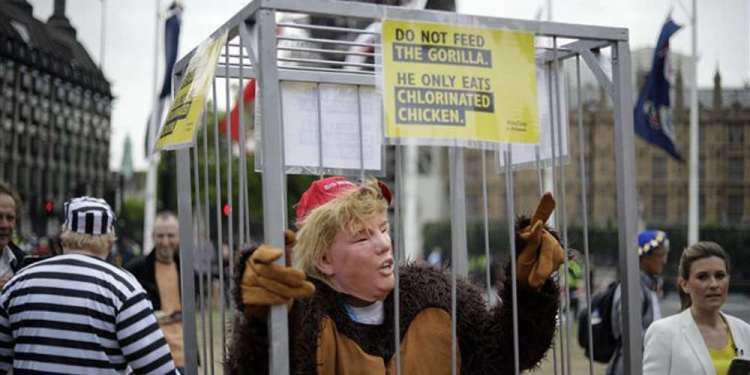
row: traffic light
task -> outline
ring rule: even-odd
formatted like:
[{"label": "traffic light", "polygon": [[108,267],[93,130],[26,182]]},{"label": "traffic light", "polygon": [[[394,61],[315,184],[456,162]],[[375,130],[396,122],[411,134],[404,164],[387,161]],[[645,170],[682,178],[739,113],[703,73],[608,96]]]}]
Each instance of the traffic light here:
[{"label": "traffic light", "polygon": [[50,200],[46,200],[43,204],[43,208],[44,214],[48,217],[54,216],[54,211],[55,207],[54,204],[55,203]]},{"label": "traffic light", "polygon": [[230,204],[226,203],[223,206],[222,211],[223,215],[228,217],[229,216],[230,216],[232,209]]}]

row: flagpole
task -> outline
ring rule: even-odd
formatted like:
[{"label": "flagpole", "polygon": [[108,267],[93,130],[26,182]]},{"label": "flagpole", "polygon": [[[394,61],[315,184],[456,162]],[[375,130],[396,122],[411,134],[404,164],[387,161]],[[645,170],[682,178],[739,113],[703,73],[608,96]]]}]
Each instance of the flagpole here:
[{"label": "flagpole", "polygon": [[160,11],[161,7],[160,0],[156,0],[154,47],[154,53],[152,83],[152,92],[153,94],[151,118],[149,122],[147,138],[147,153],[148,167],[146,179],[145,205],[143,235],[143,254],[145,255],[151,252],[153,245],[151,234],[156,213],[156,177],[159,160],[159,155],[152,152],[159,120],[162,113],[157,113],[159,94],[157,90],[159,51],[159,43]]},{"label": "flagpole", "polygon": [[[553,176],[552,171],[552,167],[545,167],[543,171],[543,190],[546,192],[553,192],[554,190]],[[553,21],[553,9],[551,0],[547,0],[547,19],[548,23]],[[551,227],[555,227],[556,225],[555,217],[554,215],[549,218],[548,223]],[[553,131],[553,122],[552,108],[550,108],[550,118],[549,116],[550,125],[549,130]],[[553,91],[553,84],[550,78],[549,85],[549,96]],[[550,64],[550,70],[552,70],[552,64]],[[550,145],[550,147],[554,147],[554,145]],[[550,152],[550,157],[552,154]]]},{"label": "flagpole", "polygon": [[100,69],[104,74],[105,49],[106,39],[106,0],[100,0],[100,8],[101,13],[100,18],[100,54],[99,65]]},{"label": "flagpole", "polygon": [[698,242],[699,238],[699,214],[698,210],[699,204],[698,200],[699,194],[699,158],[698,139],[699,135],[698,120],[697,78],[697,66],[698,62],[697,55],[697,11],[696,0],[692,0],[691,28],[692,44],[691,66],[693,79],[692,79],[690,91],[690,122],[689,145],[690,152],[689,159],[689,190],[688,245]]},{"label": "flagpole", "polygon": [[548,20],[550,22],[552,22],[553,18],[553,13],[552,2],[551,0],[547,0]]}]

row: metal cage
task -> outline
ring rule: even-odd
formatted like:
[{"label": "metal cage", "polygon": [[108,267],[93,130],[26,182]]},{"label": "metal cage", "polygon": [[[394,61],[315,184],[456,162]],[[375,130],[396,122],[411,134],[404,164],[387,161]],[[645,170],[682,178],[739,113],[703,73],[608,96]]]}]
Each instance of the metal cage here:
[{"label": "metal cage", "polygon": [[[627,29],[618,28],[498,18],[328,0],[253,0],[212,34],[209,39],[228,33],[213,79],[213,87],[198,135],[192,146],[176,150],[181,253],[184,346],[186,354],[186,373],[198,374],[200,356],[202,372],[214,374],[226,352],[227,310],[224,294],[231,285],[234,254],[251,241],[248,174],[232,170],[247,171],[246,134],[263,132],[254,150],[262,178],[262,237],[254,240],[283,248],[283,231],[288,227],[286,173],[330,174],[341,173],[361,177],[378,173],[365,169],[362,129],[363,113],[362,92],[377,87],[379,29],[367,27],[385,18],[472,25],[533,33],[539,39],[549,41],[551,45],[537,47],[537,63],[550,67],[550,82],[559,82],[562,61],[576,61],[577,96],[580,100],[580,58],[585,62],[614,105],[613,151],[616,171],[619,271],[623,285],[623,308],[625,371],[630,374],[641,373],[641,331],[639,275],[636,248],[637,223],[630,59]],[[285,138],[282,85],[303,82],[316,88],[318,121],[323,114],[320,98],[322,85],[344,85],[356,93],[359,136],[359,168],[327,168],[319,154],[319,168],[293,168],[284,163]],[[465,150],[450,147],[448,159],[453,279],[468,274]],[[583,156],[563,158],[562,119],[561,89],[557,83],[548,95],[552,129],[551,135],[552,161],[545,167],[552,172],[555,194],[562,203],[555,219],[567,248],[565,168],[567,163],[580,163],[580,171],[586,171]],[[223,137],[218,133],[217,102],[222,102],[228,112],[233,98],[233,82],[243,88],[249,79],[256,79],[255,128],[250,130],[243,116],[239,115],[239,153],[232,144],[230,130]],[[278,305],[269,313],[270,367],[272,374],[289,373],[286,307]],[[559,334],[559,360],[555,345],[555,373],[570,374],[570,321],[567,317],[569,305],[563,297]],[[505,185],[505,216],[515,217],[512,147],[497,147]],[[409,146],[382,147],[383,154],[394,151],[396,195],[403,198],[404,158]],[[482,150],[481,159],[485,252],[490,256],[488,242],[486,152]],[[395,209],[394,257],[403,261],[402,204],[399,200]],[[174,67],[175,88],[182,80],[195,48]],[[211,306],[214,272],[219,277],[219,316],[214,316]],[[611,74],[603,67],[595,54],[604,49],[611,49]],[[586,218],[583,214],[586,273],[590,273]],[[586,174],[581,172],[582,203],[586,213]],[[581,101],[577,99],[579,144],[583,145],[580,110]],[[227,273],[222,265],[224,241],[229,248]],[[537,155],[535,169],[542,192],[542,166]],[[567,289],[567,259],[559,282]],[[513,223],[508,219],[508,239],[513,249]],[[243,99],[237,100],[241,115],[245,112]],[[319,126],[317,140],[319,150],[323,141]],[[222,354],[213,352],[218,339]],[[211,162],[219,172],[208,173]],[[222,321],[215,333],[214,319]],[[281,29],[302,32],[280,34]],[[398,275],[394,294],[398,302]],[[230,212],[220,212],[228,202]],[[204,259],[214,257],[216,265]],[[239,192],[233,191],[236,178]],[[225,137],[223,148],[218,138]],[[198,274],[196,286],[192,274]],[[514,317],[516,312],[514,287]]]}]

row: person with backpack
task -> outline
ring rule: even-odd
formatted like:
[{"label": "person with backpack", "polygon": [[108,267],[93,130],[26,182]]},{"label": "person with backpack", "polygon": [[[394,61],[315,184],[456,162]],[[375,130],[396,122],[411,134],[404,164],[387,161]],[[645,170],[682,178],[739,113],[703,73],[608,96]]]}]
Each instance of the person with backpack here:
[{"label": "person with backpack", "polygon": [[[643,298],[641,312],[643,333],[655,321],[662,317],[659,300],[662,283],[661,277],[666,263],[669,250],[669,240],[665,232],[658,230],[647,230],[639,233],[638,242],[639,265],[641,272],[640,279]],[[621,304],[621,288],[619,284],[614,291],[611,312],[612,334],[618,344],[614,354],[610,361],[606,371],[606,375],[624,375],[623,355],[621,343],[622,329]]]}]

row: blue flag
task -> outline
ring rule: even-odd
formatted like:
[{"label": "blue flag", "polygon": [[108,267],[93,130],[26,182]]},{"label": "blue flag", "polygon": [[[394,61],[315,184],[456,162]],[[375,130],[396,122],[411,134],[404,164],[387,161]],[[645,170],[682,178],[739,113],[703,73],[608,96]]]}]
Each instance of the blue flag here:
[{"label": "blue flag", "polygon": [[645,84],[634,109],[634,120],[635,132],[646,141],[664,150],[678,160],[683,160],[675,147],[675,131],[672,119],[672,113],[670,101],[670,84],[666,75],[666,61],[669,49],[669,39],[681,26],[674,23],[670,16],[666,21],[661,30],[654,53],[652,67]]},{"label": "blue flag", "polygon": [[[181,24],[182,7],[178,2],[173,2],[168,9],[167,16],[164,27],[165,57],[165,66],[163,84],[160,90],[156,107],[151,110],[156,112],[159,122],[166,102],[169,99],[172,92],[172,80],[173,68],[177,57]],[[144,141],[144,149],[146,158],[152,152],[153,140],[149,140],[150,128],[153,126],[158,137],[159,124],[152,124],[153,120],[152,116],[154,112],[152,112],[147,119]]]},{"label": "blue flag", "polygon": [[181,18],[182,8],[178,3],[173,3],[169,8],[168,13],[169,15],[165,23],[165,32],[164,36],[165,40],[165,74],[162,87],[159,97],[161,100],[171,94],[172,88],[172,79],[173,67],[176,61],[179,43],[179,37],[181,25]]}]

